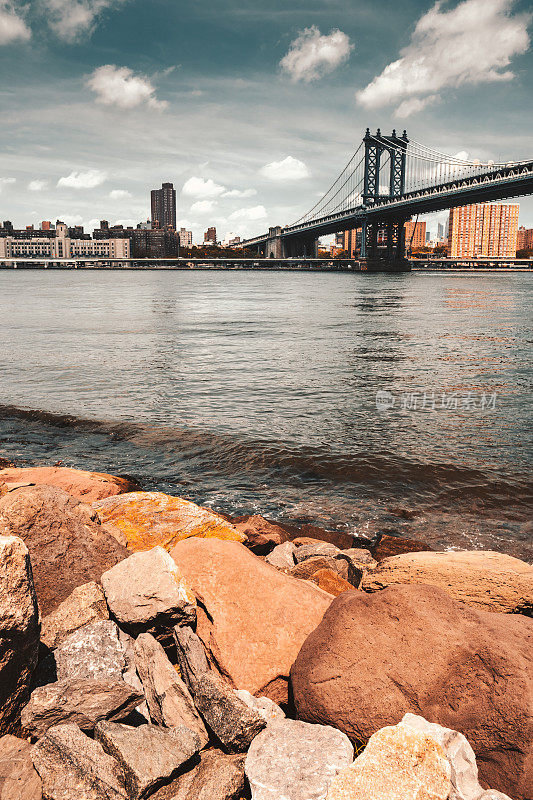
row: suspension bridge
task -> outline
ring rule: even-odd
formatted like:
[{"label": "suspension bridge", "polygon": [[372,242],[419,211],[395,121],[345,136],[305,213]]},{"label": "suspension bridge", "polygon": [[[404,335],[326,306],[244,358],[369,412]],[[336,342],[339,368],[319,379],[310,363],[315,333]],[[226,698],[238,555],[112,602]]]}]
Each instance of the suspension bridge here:
[{"label": "suspension bridge", "polygon": [[410,268],[405,256],[405,222],[417,215],[474,203],[499,200],[533,194],[533,160],[501,163],[463,160],[440,152],[408,138],[406,131],[399,137],[394,130],[390,136],[383,135],[379,129],[375,135],[367,129],[365,137],[340,174],[320,200],[304,215],[291,225],[271,227],[267,233],[244,241],[240,246],[276,259],[315,256],[319,237],[356,228],[362,228],[361,262],[364,269],[400,271]]}]

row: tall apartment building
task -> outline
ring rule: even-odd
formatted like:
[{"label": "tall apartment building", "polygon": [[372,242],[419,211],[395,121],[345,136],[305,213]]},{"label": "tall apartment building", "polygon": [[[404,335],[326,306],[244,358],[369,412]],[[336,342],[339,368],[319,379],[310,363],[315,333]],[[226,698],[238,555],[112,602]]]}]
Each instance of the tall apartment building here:
[{"label": "tall apartment building", "polygon": [[192,231],[189,231],[182,227],[179,231],[178,235],[180,247],[191,248],[193,244],[193,236]]},{"label": "tall apartment building", "polygon": [[426,244],[426,221],[417,221],[410,220],[405,223],[405,242],[406,252],[424,247]]},{"label": "tall apartment building", "polygon": [[350,258],[356,257],[357,253],[360,252],[362,239],[362,228],[356,228],[349,230],[340,232],[335,235],[335,245],[341,250],[347,252]]},{"label": "tall apartment building", "polygon": [[451,209],[449,219],[448,257],[453,258],[491,257],[496,258],[515,258],[517,247],[519,204],[505,204],[487,203],[464,206]]},{"label": "tall apartment building", "polygon": [[217,240],[216,227],[209,227],[207,231],[204,234],[204,242],[216,244]]},{"label": "tall apartment building", "polygon": [[153,228],[169,229],[176,230],[176,192],[172,183],[163,183],[161,189],[156,189],[151,191],[151,220]]},{"label": "tall apartment building", "polygon": [[526,229],[523,225],[518,229],[517,240],[517,251],[526,250],[533,250],[533,228]]}]

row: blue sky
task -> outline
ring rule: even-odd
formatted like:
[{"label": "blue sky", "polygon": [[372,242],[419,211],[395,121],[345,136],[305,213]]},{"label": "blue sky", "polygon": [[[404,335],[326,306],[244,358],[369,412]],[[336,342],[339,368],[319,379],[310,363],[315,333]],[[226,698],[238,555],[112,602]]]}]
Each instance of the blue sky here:
[{"label": "blue sky", "polygon": [[[59,218],[91,227],[99,218],[132,225],[149,216],[149,189],[172,180],[178,191],[178,223],[192,228],[198,240],[209,224],[216,224],[221,238],[231,233],[250,235],[272,224],[289,224],[314,204],[360,143],[366,127],[405,128],[413,139],[450,154],[465,153],[472,159],[514,160],[533,156],[531,3],[520,0],[470,0],[435,3],[418,0],[302,0],[298,2],[209,0],[0,0],[0,109],[0,217],[20,225]],[[521,200],[521,224],[533,227],[533,199]]]}]

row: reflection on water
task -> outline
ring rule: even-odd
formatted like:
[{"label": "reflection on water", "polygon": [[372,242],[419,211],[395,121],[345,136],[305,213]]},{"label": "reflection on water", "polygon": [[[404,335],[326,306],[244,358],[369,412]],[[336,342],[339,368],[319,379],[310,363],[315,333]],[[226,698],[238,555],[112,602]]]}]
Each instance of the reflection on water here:
[{"label": "reflection on water", "polygon": [[[138,475],[146,486],[178,492],[231,513],[254,511],[277,517],[366,530],[393,529],[447,546],[489,546],[525,555],[528,537],[527,518],[531,503],[528,362],[531,333],[531,289],[528,276],[514,273],[458,275],[416,273],[393,276],[259,272],[0,272],[2,404],[73,417],[25,416],[5,407],[0,413],[0,456],[53,461]],[[387,391],[396,399],[393,407],[377,410],[376,392]],[[494,407],[482,407],[482,396],[497,393]]]}]

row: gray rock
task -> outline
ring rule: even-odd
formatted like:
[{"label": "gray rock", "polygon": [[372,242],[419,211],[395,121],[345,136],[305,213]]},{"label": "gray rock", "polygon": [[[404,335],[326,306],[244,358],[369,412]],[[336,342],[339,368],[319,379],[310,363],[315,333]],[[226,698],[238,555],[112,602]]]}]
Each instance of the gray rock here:
[{"label": "gray rock", "polygon": [[41,629],[41,642],[49,648],[54,649],[60,645],[70,634],[87,624],[100,619],[108,619],[109,615],[103,591],[100,585],[94,581],[78,587],[53,611],[43,618]]},{"label": "gray rock", "polygon": [[199,739],[201,748],[207,744],[209,736],[202,720],[195,706],[189,690],[168,659],[161,645],[149,634],[140,634],[135,643],[135,654],[138,673],[141,679],[151,720],[155,723],[170,728],[184,726],[195,733]]},{"label": "gray rock", "polygon": [[407,713],[400,722],[400,726],[412,728],[429,736],[442,747],[451,768],[450,778],[452,787],[448,800],[509,800],[507,796],[493,790],[485,792],[478,781],[478,770],[474,751],[465,736],[459,732],[428,721],[421,716]]},{"label": "gray rock", "polygon": [[367,569],[371,569],[377,566],[377,562],[373,557],[370,550],[362,548],[349,548],[351,549],[341,550],[337,555],[339,558],[348,558],[356,565]]},{"label": "gray rock", "polygon": [[40,628],[38,606],[33,581],[28,549],[20,538],[12,536],[0,536],[0,735],[11,732],[16,726],[18,715],[28,699],[31,679],[36,666],[38,657]]},{"label": "gray rock", "polygon": [[44,797],[48,800],[124,800],[127,796],[123,781],[122,772],[116,760],[104,752],[102,746],[82,733],[76,725],[66,724],[50,728],[32,749],[32,757],[34,765],[42,781]]},{"label": "gray rock", "polygon": [[9,735],[0,738],[0,800],[41,800],[42,796],[41,780],[33,765],[31,757],[31,746],[26,740]]},{"label": "gray rock", "polygon": [[115,623],[109,620],[99,620],[88,624],[69,635],[56,649],[54,653],[58,680],[84,678],[121,680],[126,664],[123,645],[119,642],[118,628]]},{"label": "gray rock", "polygon": [[296,562],[295,557],[296,547],[292,542],[288,541],[278,545],[266,556],[265,561],[279,569],[289,569],[293,567]]},{"label": "gray rock", "polygon": [[193,756],[200,750],[200,741],[198,736],[186,728],[163,729],[149,724],[134,728],[122,724],[109,722],[99,722],[95,728],[95,738],[109,755],[116,759],[123,771],[126,789],[131,800],[136,800],[150,793],[164,781],[169,779]]},{"label": "gray rock", "polygon": [[273,701],[266,697],[256,697],[246,690],[234,690],[237,697],[245,703],[250,709],[254,710],[265,720],[267,724],[272,724],[286,718],[286,716],[282,709]]},{"label": "gray rock", "polygon": [[246,790],[246,779],[244,773],[244,754],[230,755],[224,754],[217,750],[210,750],[201,754],[200,761],[195,767],[164,788],[152,795],[149,800],[241,800]]},{"label": "gray rock", "polygon": [[339,548],[329,543],[317,540],[316,543],[303,545],[296,548],[294,554],[295,562],[298,564],[307,559],[318,556],[335,557],[341,552]]},{"label": "gray rock", "polygon": [[183,624],[194,623],[196,618],[196,609],[195,598],[187,588],[175,562],[163,548],[158,546],[148,551],[135,553],[113,567],[102,575],[101,581],[108,606],[120,625],[133,634],[170,629],[178,623]]},{"label": "gray rock", "polygon": [[97,722],[103,720],[122,720],[142,702],[144,696],[122,681],[103,679],[68,679],[40,687],[34,690],[28,703],[22,711],[21,718],[23,728],[27,735],[37,738],[41,736],[51,727],[64,723],[74,723],[84,730],[91,731]]},{"label": "gray rock", "polygon": [[203,643],[190,627],[186,626],[176,626],[173,630],[173,635],[176,646],[178,662],[181,674],[189,686],[191,682],[195,677],[197,679],[209,672],[209,666]]},{"label": "gray rock", "polygon": [[178,627],[173,630],[181,673],[186,681],[196,707],[207,726],[215,735],[228,752],[245,752],[251,741],[267,724],[258,712],[251,709],[237,696],[232,688],[214,671],[209,671],[205,654],[201,641],[192,630]]},{"label": "gray rock", "polygon": [[354,752],[348,737],[335,728],[286,719],[273,726],[269,726],[252,741],[245,763],[245,772],[252,790],[252,800],[324,800],[331,782],[339,771],[353,762]]}]

